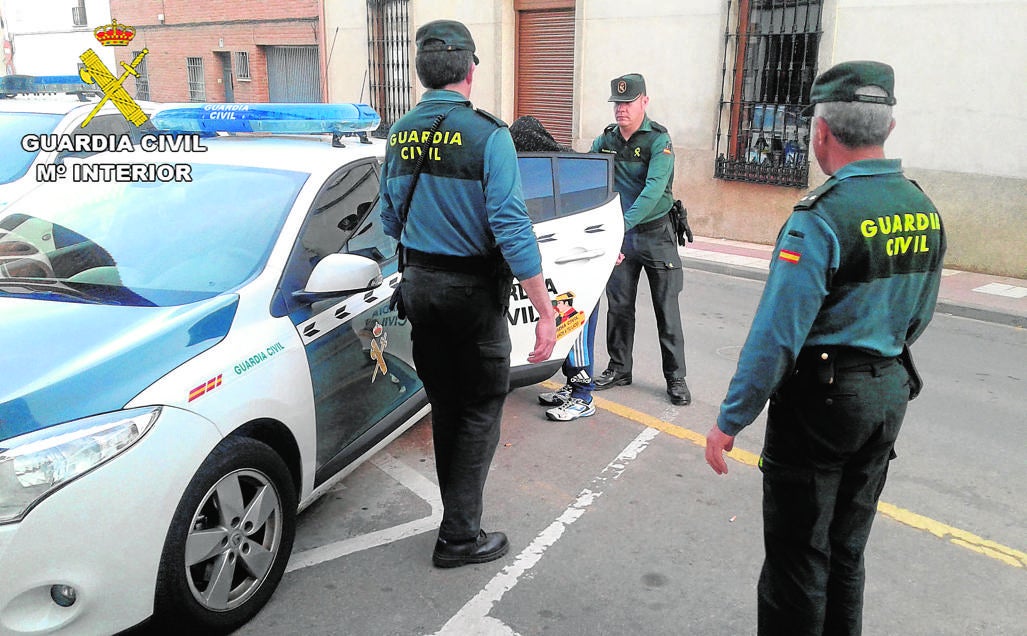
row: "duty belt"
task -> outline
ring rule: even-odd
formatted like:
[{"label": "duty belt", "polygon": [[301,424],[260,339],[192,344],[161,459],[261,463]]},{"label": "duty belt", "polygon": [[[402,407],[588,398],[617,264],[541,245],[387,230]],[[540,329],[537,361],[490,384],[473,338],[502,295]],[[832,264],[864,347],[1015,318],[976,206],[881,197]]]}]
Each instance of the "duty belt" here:
[{"label": "duty belt", "polygon": [[836,373],[848,371],[871,371],[876,375],[880,369],[896,361],[898,357],[889,357],[871,353],[851,347],[841,346],[811,346],[802,349],[796,361],[795,374],[814,376],[819,384],[832,384]]},{"label": "duty belt", "polygon": [[666,224],[669,211],[656,219],[636,225],[634,229],[638,231],[647,231],[658,227],[665,224]]},{"label": "duty belt", "polygon": [[485,277],[493,277],[497,272],[498,259],[490,256],[458,256],[427,253],[405,247],[406,261],[407,265],[420,267],[426,269],[479,275]]}]

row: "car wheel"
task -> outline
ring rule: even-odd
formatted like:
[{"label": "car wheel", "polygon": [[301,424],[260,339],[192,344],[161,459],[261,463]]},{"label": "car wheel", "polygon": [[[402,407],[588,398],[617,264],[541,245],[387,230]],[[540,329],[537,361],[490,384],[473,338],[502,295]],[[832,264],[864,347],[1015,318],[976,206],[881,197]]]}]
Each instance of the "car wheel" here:
[{"label": "car wheel", "polygon": [[268,600],[280,581],[291,552],[296,526],[296,494],[288,468],[278,454],[267,445],[249,438],[228,438],[212,451],[190,483],[177,508],[166,538],[157,579],[154,622],[159,625],[190,626],[206,631],[223,632],[237,628],[254,616]]}]

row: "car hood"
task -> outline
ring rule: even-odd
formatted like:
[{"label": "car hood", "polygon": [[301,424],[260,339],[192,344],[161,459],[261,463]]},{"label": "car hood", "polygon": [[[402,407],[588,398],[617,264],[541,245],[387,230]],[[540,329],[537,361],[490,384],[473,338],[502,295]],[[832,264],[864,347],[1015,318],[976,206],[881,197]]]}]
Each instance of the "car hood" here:
[{"label": "car hood", "polygon": [[0,440],[91,415],[120,409],[145,388],[175,368],[218,343],[228,332],[236,312],[238,296],[225,295],[186,305],[169,307],[140,307],[103,305],[15,298],[0,298],[0,329],[4,343],[0,351]]}]

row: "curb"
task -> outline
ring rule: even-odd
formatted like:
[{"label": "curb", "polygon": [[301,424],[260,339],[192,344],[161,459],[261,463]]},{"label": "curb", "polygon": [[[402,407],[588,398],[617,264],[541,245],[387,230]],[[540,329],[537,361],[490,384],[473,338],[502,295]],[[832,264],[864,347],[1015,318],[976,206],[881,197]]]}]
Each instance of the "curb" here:
[{"label": "curb", "polygon": [[[999,310],[939,299],[936,306],[936,312],[959,317],[1019,328],[1027,328],[1027,318]],[[768,276],[768,272],[761,269],[706,260],[702,258],[688,256],[686,251],[682,256],[682,263],[685,268],[738,277],[752,280],[765,281]]]}]

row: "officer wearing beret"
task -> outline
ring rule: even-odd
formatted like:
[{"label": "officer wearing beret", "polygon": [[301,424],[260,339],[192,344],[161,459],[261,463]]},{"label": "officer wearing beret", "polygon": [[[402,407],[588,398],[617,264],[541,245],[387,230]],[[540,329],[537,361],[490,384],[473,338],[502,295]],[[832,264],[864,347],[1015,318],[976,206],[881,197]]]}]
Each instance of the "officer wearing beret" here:
[{"label": "officer wearing beret", "polygon": [[632,354],[635,326],[635,306],[639,276],[644,268],[649,282],[657,324],[662,361],[662,368],[671,402],[677,405],[688,405],[692,399],[685,379],[684,339],[678,298],[683,286],[683,275],[674,226],[669,213],[674,201],[672,190],[674,165],[673,146],[666,128],[648,118],[645,111],[649,101],[643,75],[633,73],[612,79],[610,102],[614,103],[615,123],[608,126],[593,142],[591,152],[609,153],[615,155],[614,188],[620,195],[626,230],[622,246],[622,259],[614,269],[606,289],[608,304],[607,331],[607,350],[611,358],[606,370],[595,379],[596,391],[632,383]]},{"label": "officer wearing beret", "polygon": [[416,72],[426,91],[419,103],[391,127],[381,179],[381,215],[386,233],[400,240],[405,267],[398,298],[412,327],[412,356],[431,405],[436,468],[444,509],[432,562],[439,568],[496,560],[508,551],[508,538],[501,532],[486,533],[481,527],[484,483],[499,439],[502,410],[509,385],[511,343],[506,315],[513,275],[519,279],[538,315],[535,347],[528,358],[532,363],[548,360],[555,343],[555,315],[544,281],[539,250],[523,197],[515,148],[506,125],[494,116],[473,108],[469,99],[477,60],[474,41],[465,25],[450,19],[423,24],[416,32]]},{"label": "officer wearing beret", "polygon": [[894,75],[890,65],[860,60],[838,64],[817,77],[811,90],[811,143],[819,165],[830,179],[799,201],[778,236],[767,283],[717,421],[707,436],[706,460],[719,475],[728,472],[722,452],[731,450],[735,435],[754,420],[770,399],[765,441],[759,465],[762,472],[765,558],[758,585],[758,634],[841,635],[861,633],[864,578],[863,554],[908,401],[920,390],[908,349],[933,317],[946,243],[940,215],[928,197],[902,173],[900,161],[885,158],[883,145],[893,127]]}]

